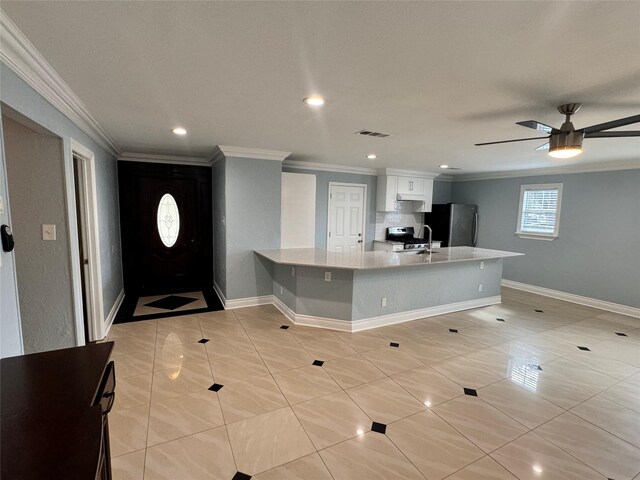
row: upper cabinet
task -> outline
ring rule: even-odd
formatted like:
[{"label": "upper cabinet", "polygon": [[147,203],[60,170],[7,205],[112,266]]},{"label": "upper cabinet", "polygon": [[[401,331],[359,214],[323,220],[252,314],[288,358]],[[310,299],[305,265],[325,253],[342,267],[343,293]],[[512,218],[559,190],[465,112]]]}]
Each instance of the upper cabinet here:
[{"label": "upper cabinet", "polygon": [[424,195],[424,179],[419,177],[412,177],[398,176],[397,185],[397,193],[402,194],[409,194]]},{"label": "upper cabinet", "polygon": [[408,202],[407,204],[412,211],[419,212],[430,212],[432,204],[433,186],[434,178],[439,174],[434,174],[426,172],[409,171],[394,169],[381,169],[378,173],[377,190],[376,194],[377,198],[377,211],[382,211],[389,212],[398,210],[398,202]]}]

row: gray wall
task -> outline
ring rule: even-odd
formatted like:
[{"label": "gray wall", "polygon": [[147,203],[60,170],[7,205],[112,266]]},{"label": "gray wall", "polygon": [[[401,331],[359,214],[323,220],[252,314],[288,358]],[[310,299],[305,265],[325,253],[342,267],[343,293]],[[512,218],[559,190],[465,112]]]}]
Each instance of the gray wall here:
[{"label": "gray wall", "polygon": [[[19,355],[23,353],[23,345],[20,318],[17,297],[17,283],[15,265],[15,252],[5,252],[0,248],[0,358]],[[0,224],[10,224],[10,200],[8,194],[8,189],[3,137],[3,125],[0,121],[0,195],[4,203],[4,211],[0,213]]]},{"label": "gray wall", "polygon": [[291,172],[311,174],[316,175],[316,248],[321,249],[327,249],[328,196],[329,182],[335,182],[367,184],[367,209],[365,223],[365,249],[370,251],[373,247],[373,242],[375,234],[376,214],[376,197],[377,177],[372,175],[365,175],[336,172],[316,171],[302,170],[286,165],[281,170],[285,172]]},{"label": "gray wall", "polygon": [[[16,266],[24,348],[25,354],[75,346],[75,322],[71,283],[70,236],[66,215],[67,209],[64,185],[64,169],[61,138],[39,133],[3,115],[4,141],[9,187],[12,203],[12,227],[16,242]],[[55,224],[57,239],[53,241],[42,241],[41,224]]]},{"label": "gray wall", "polygon": [[439,181],[434,179],[433,196],[433,204],[445,204],[451,202],[452,194],[452,187],[453,183],[449,181]]},{"label": "gray wall", "polygon": [[[478,181],[457,182],[453,184],[452,201],[463,203],[476,203],[479,207],[479,246],[484,247],[525,253],[525,257],[505,259],[504,278],[524,283],[634,307],[640,307],[640,168],[636,170],[537,176]],[[552,241],[522,239],[515,235],[521,184],[563,183],[563,190],[558,238]]]},{"label": "gray wall", "polygon": [[[3,103],[61,138],[63,142],[65,163],[69,166],[71,161],[70,139],[73,138],[95,153],[98,203],[99,236],[104,306],[105,317],[109,313],[122,289],[122,274],[119,226],[119,207],[118,203],[116,159],[95,142],[60,112],[18,77],[4,64],[0,63],[0,98]],[[14,288],[10,282],[2,282],[2,297],[15,295]],[[5,319],[4,303],[2,305],[3,321],[14,322],[18,320],[12,317]],[[7,315],[13,315],[8,310]],[[32,208],[39,208],[36,204]]]},{"label": "gray wall", "polygon": [[214,281],[225,297],[227,296],[226,277],[226,230],[225,225],[226,221],[225,216],[226,209],[225,188],[225,165],[226,159],[222,158],[215,163],[212,168],[212,184],[213,206],[213,239],[214,243],[213,247],[214,257]]},{"label": "gray wall", "polygon": [[225,295],[227,299],[235,299],[267,295],[271,295],[273,290],[272,281],[272,264],[254,254],[253,250],[280,248],[280,216],[282,163],[277,161],[227,157],[225,165],[226,254],[226,290]]},{"label": "gray wall", "polygon": [[[353,286],[353,306],[352,319],[356,320],[465,301],[500,295],[500,287],[502,271],[502,259],[484,260],[484,269],[480,270],[480,261],[456,262],[443,265],[420,266],[404,268],[394,268],[383,270],[367,270],[355,271]],[[387,307],[381,307],[382,297],[387,298]],[[479,283],[483,284],[483,291],[479,293],[478,288]]]}]

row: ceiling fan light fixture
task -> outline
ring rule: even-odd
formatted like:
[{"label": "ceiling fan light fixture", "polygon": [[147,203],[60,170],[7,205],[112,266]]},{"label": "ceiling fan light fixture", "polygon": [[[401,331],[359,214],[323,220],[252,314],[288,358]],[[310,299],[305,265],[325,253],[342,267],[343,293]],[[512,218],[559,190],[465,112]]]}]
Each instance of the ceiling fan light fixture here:
[{"label": "ceiling fan light fixture", "polygon": [[565,159],[572,158],[582,153],[582,147],[570,146],[564,146],[560,147],[550,148],[549,155],[552,157],[560,159]]},{"label": "ceiling fan light fixture", "polygon": [[582,144],[584,137],[584,133],[581,131],[568,131],[550,135],[549,155],[554,158],[563,159],[572,158],[582,153]]}]

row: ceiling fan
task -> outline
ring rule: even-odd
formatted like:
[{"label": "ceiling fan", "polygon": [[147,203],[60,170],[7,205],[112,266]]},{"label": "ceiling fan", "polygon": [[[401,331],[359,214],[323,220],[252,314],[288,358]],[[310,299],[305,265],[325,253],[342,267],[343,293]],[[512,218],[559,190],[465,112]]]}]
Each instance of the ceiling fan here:
[{"label": "ceiling fan", "polygon": [[526,138],[474,144],[479,146],[517,142],[539,139],[548,139],[547,143],[540,146],[535,150],[549,150],[549,155],[556,158],[569,158],[579,155],[582,151],[583,138],[640,137],[640,131],[616,131],[612,132],[607,130],[640,122],[640,115],[636,115],[579,129],[575,129],[570,119],[581,107],[581,103],[571,103],[558,106],[558,111],[565,116],[565,121],[559,129],[550,126],[534,120],[515,122],[519,125],[549,134],[548,136]]}]

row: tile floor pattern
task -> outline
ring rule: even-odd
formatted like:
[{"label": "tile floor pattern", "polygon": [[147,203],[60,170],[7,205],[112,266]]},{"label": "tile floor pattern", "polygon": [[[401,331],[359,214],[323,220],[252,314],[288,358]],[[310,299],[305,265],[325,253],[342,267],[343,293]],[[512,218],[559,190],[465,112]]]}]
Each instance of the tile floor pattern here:
[{"label": "tile floor pattern", "polygon": [[640,479],[640,320],[504,288],[502,304],[352,334],[291,325],[272,305],[116,325],[111,328],[117,377],[116,402],[110,418],[114,478],[156,480],[245,479],[358,480],[425,479],[430,480],[585,479]]},{"label": "tile floor pattern", "polygon": [[132,316],[140,316],[199,309],[208,307],[202,291],[189,292],[171,295],[163,295],[140,297],[137,302],[136,307]]}]

